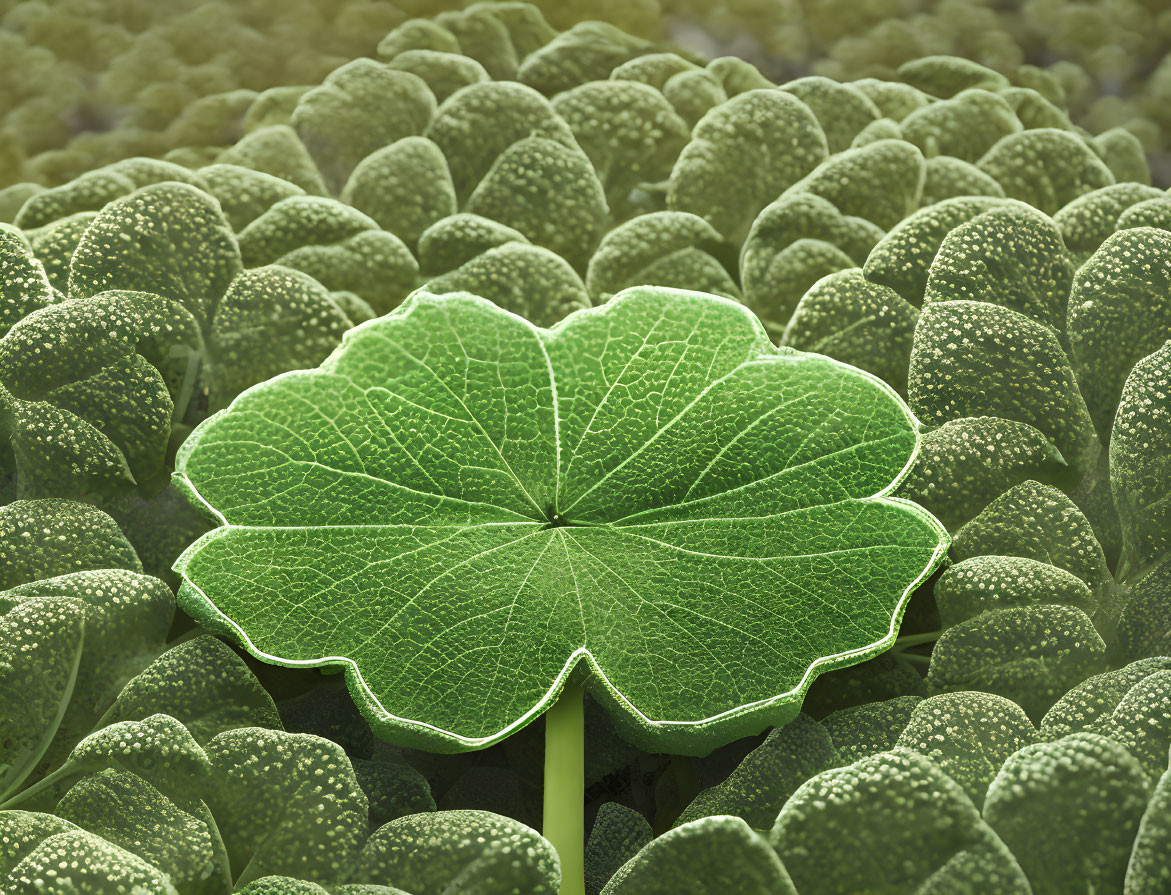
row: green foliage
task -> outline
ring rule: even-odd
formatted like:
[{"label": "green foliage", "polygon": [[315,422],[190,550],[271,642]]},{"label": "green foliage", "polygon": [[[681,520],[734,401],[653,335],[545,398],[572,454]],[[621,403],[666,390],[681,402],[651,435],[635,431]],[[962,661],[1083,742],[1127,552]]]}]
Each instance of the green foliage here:
[{"label": "green foliage", "polygon": [[[1158,892],[1166,888],[1171,587],[1166,556],[1169,200],[1165,192],[1169,93],[1163,28],[1151,4],[917,4],[622,2],[529,3],[481,3],[418,20],[410,4],[141,3],[17,0],[0,31],[0,277],[0,801],[2,891],[402,895],[555,891],[557,859],[539,836],[541,725],[526,728],[574,659],[595,693],[586,704],[587,891],[1009,892]],[[436,756],[379,743],[337,674],[248,665],[173,608],[171,562],[208,528],[167,475],[231,429],[203,468],[238,501],[224,512],[272,517],[207,536],[195,562],[263,529],[267,541],[220,554],[242,627],[307,651],[273,650],[314,665],[336,656],[377,732],[451,750],[516,733],[477,756]],[[874,532],[870,515],[894,491],[935,513],[954,535],[950,568],[902,594],[928,560],[913,552],[830,553]],[[533,540],[456,555],[442,524],[488,536],[530,526]],[[813,351],[877,375],[908,400],[923,424],[911,470],[910,424],[875,380],[793,351]],[[414,719],[467,724],[471,744],[384,715],[358,671]],[[759,484],[698,502],[719,512],[678,516],[692,481]],[[630,332],[629,307],[648,286],[711,292],[727,301],[666,292]],[[187,582],[180,597],[220,633],[239,634]],[[691,761],[634,748],[705,753],[769,722],[781,727]],[[766,414],[795,388],[763,373],[809,372],[784,418]],[[696,720],[732,707],[733,719],[679,730],[646,719]],[[893,416],[853,415],[867,387]],[[753,48],[752,60],[695,54],[704,48]],[[870,643],[842,669],[817,660]],[[797,537],[820,555],[779,559]],[[337,514],[359,505],[361,531]]]},{"label": "green foliage", "polygon": [[[927,758],[909,750],[894,750],[863,758],[846,767],[824,771],[800,787],[779,813],[769,837],[799,891],[866,891],[876,893],[984,892],[1025,893],[1031,891],[1016,859],[986,823],[962,788]],[[851,843],[847,852],[840,849],[842,840]]]},{"label": "green foliage", "polygon": [[[632,737],[697,752],[772,718],[792,717],[792,698],[807,686],[810,669],[876,651],[909,586],[931,567],[941,536],[928,518],[901,503],[865,500],[897,479],[915,439],[904,409],[875,381],[825,360],[773,353],[754,319],[724,300],[650,289],[613,299],[602,312],[578,314],[546,335],[474,298],[417,296],[403,312],[362,330],[318,373],[279,379],[239,400],[186,443],[179,458],[179,479],[198,501],[232,524],[198,543],[181,559],[186,608],[219,628],[230,622],[255,652],[287,662],[316,664],[345,651],[353,692],[372,722],[387,735],[446,749],[485,745],[526,720],[549,700],[580,656],[596,669],[592,690],[609,704]],[[448,634],[437,631],[423,655],[445,655],[474,623],[501,645],[500,661],[513,668],[508,692],[495,688],[496,673],[475,679],[476,704],[448,699],[450,683],[403,690],[377,669],[405,667],[417,651],[412,638],[377,641],[377,660],[357,641],[311,626],[301,629],[284,610],[276,627],[239,592],[232,569],[263,549],[271,566],[248,573],[276,602],[298,593],[293,611],[315,612],[313,603],[346,611],[326,584],[276,560],[273,550],[313,551],[357,564],[349,587],[361,587],[364,545],[351,527],[374,522],[381,556],[401,556],[429,615],[448,605]],[[720,548],[744,595],[796,573],[811,590],[827,575],[849,590],[854,611],[873,605],[866,633],[844,642],[830,629],[806,652],[810,631],[795,637],[780,652],[757,634],[744,654],[744,632],[764,630],[760,607],[750,596],[737,624],[727,625],[698,608],[661,635],[640,620],[615,637],[583,620],[619,612],[641,618],[638,605],[600,603],[634,581],[657,582],[662,562],[670,562],[674,579],[711,580],[704,547]],[[390,388],[421,409],[435,402],[459,426],[448,431],[395,425],[401,445],[363,460],[350,438],[367,445],[386,424],[376,406],[346,411],[349,389]],[[485,585],[478,602],[502,592],[497,577],[528,568],[509,589],[534,595],[479,616],[463,618],[446,570],[455,565]],[[784,511],[790,521],[757,547],[735,547],[725,522],[709,530],[708,516],[744,516],[746,488],[758,519]],[[277,501],[256,502],[275,457],[305,466]],[[786,419],[788,448],[753,454],[777,439],[751,422],[796,403],[808,409]],[[542,652],[516,651],[502,626],[534,625],[533,612],[549,632]],[[302,496],[356,475],[366,483],[342,504],[302,503]],[[865,419],[867,435],[820,436],[812,421],[828,411],[850,427]],[[689,666],[668,645],[682,629],[712,649]],[[465,351],[510,375],[493,383],[465,379]],[[569,587],[582,609],[549,621],[549,595]],[[703,673],[704,691],[675,688],[668,703],[663,672],[680,681]],[[297,408],[335,405],[328,429]],[[834,502],[804,511],[832,475]],[[620,376],[637,390],[611,401],[610,376]],[[300,528],[297,544],[273,540],[274,526]],[[835,381],[835,402],[827,407],[813,381]],[[713,648],[729,636],[737,641],[735,665]],[[726,433],[727,446],[688,434],[714,427]],[[792,537],[815,556],[781,559]],[[793,397],[776,408],[765,397],[782,386]],[[870,571],[837,578],[853,556]],[[595,435],[624,419],[618,443]],[[670,440],[653,437],[665,420],[675,417]],[[839,557],[833,568],[814,561],[823,548]],[[475,666],[452,667],[468,689]],[[761,578],[752,550],[773,558]],[[694,719],[724,716],[722,731]],[[749,691],[761,702],[749,711],[742,707]],[[568,555],[566,565],[551,562],[554,548]],[[372,503],[380,493],[397,495],[390,504]],[[499,565],[509,550],[528,557]],[[655,660],[664,648],[671,657],[670,669]],[[789,465],[803,469],[804,479],[786,476]],[[404,590],[402,609],[420,600]],[[746,469],[736,457],[762,457]],[[447,395],[464,394],[463,404],[452,406]],[[836,533],[847,518],[848,541]],[[420,535],[433,549],[417,551]],[[383,665],[400,648],[403,659]]]}]

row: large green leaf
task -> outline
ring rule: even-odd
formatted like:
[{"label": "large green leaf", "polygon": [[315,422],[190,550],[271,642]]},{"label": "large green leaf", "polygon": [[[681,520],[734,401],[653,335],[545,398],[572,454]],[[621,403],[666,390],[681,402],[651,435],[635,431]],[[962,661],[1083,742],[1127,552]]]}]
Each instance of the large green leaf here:
[{"label": "large green leaf", "polygon": [[885,496],[906,471],[917,443],[914,420],[888,385],[824,357],[772,348],[759,322],[740,305],[713,296],[649,288],[628,291],[545,332],[475,296],[416,294],[400,311],[351,331],[342,347],[317,371],[288,373],[249,391],[191,435],[177,459],[177,480],[222,523],[180,558],[184,605],[208,625],[237,635],[254,655],[280,664],[345,666],[353,695],[378,732],[390,739],[446,751],[481,747],[501,739],[542,712],[577,665],[629,735],[642,744],[694,753],[792,717],[815,673],[870,657],[891,644],[908,595],[940,559],[947,537],[935,520],[913,504]]}]

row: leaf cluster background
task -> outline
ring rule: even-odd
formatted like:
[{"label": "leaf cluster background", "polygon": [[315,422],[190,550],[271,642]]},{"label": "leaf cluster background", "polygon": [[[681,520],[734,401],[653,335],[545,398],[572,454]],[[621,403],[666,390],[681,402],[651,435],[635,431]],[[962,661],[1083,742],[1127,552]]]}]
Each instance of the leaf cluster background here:
[{"label": "leaf cluster background", "polygon": [[824,354],[878,375],[904,398],[923,425],[921,452],[898,492],[936,514],[952,536],[949,564],[913,595],[893,650],[816,679],[793,721],[692,758],[634,748],[599,703],[587,702],[587,889],[612,895],[666,892],[1164,892],[1171,883],[1171,565],[1167,565],[1171,355],[1171,206],[1165,165],[1167,14],[1158,3],[892,4],[559,4],[487,3],[447,12],[374,4],[118,5],[19,3],[3,8],[0,252],[0,885],[5,892],[484,893],[557,891],[557,858],[540,835],[540,722],[481,752],[442,756],[378,739],[334,673],[264,666],[176,609],[174,559],[211,526],[169,481],[177,453],[193,428],[271,375],[321,364],[351,328],[395,309],[414,290],[475,293],[543,327],[643,284],[712,293],[747,305],[777,345]]}]

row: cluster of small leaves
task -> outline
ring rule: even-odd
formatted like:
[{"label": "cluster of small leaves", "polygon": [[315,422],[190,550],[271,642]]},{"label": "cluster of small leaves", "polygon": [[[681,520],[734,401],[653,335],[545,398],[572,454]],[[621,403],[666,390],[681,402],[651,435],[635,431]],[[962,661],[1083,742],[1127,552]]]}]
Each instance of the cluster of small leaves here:
[{"label": "cluster of small leaves", "polygon": [[992,70],[951,58],[920,59],[891,77],[840,83],[810,76],[776,85],[743,60],[689,58],[597,21],[557,32],[528,4],[504,3],[400,23],[379,43],[379,57],[340,64],[318,86],[266,92],[250,100],[240,141],[174,162],[132,157],[53,188],[5,191],[0,251],[0,595],[5,703],[1,840],[20,856],[0,877],[14,891],[41,891],[62,860],[93,890],[308,892],[540,891],[557,883],[547,844],[521,826],[538,822],[540,731],[531,727],[477,756],[439,757],[378,744],[337,683],[310,671],[265,674],[274,693],[293,681],[307,693],[280,703],[281,716],[236,654],[207,633],[168,643],[174,600],[157,578],[208,525],[167,482],[187,434],[249,387],[281,372],[318,366],[352,326],[394,309],[415,289],[478,294],[542,327],[640,284],[708,292],[748,305],[783,348],[819,352],[876,374],[906,399],[925,427],[920,454],[899,492],[933,511],[954,535],[950,566],[913,597],[896,652],[820,677],[805,698],[807,716],[702,758],[670,760],[626,745],[599,704],[589,702],[590,887],[628,895],[704,886],[742,892],[939,891],[1161,891],[1168,859],[1171,576],[1167,559],[1171,352],[1171,196],[1152,187],[1139,144],[1122,131],[1093,136],[1077,128],[1045,80],[1014,84]]},{"label": "cluster of small leaves", "polygon": [[361,720],[331,708],[328,688],[312,692],[308,724],[304,696],[276,703],[243,660],[222,641],[195,628],[168,640],[175,611],[174,594],[164,582],[144,574],[132,547],[109,516],[90,504],[48,499],[13,502],[0,509],[0,889],[11,895],[138,892],[165,895],[322,891],[415,895],[462,890],[472,879],[485,895],[557,892],[559,873],[556,855],[538,834],[517,820],[474,809],[437,811],[429,783],[397,749],[379,746]]}]

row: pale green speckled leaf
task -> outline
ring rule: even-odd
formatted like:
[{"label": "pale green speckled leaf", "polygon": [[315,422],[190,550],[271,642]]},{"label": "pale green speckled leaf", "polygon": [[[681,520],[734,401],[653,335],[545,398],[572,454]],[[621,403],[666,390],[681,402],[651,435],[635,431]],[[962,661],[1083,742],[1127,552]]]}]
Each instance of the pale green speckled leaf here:
[{"label": "pale green speckled leaf", "polygon": [[654,837],[652,828],[642,814],[617,802],[606,802],[599,809],[589,833],[584,854],[585,885],[587,895],[598,895],[616,871],[650,843]]},{"label": "pale green speckled leaf", "polygon": [[145,895],[179,895],[166,874],[129,852],[58,817],[30,812],[0,812],[0,843],[17,845],[14,849],[0,849],[0,889],[7,895]]},{"label": "pale green speckled leaf", "polygon": [[561,879],[559,860],[552,846],[535,831],[513,819],[483,811],[459,810],[410,815],[387,823],[371,835],[347,878],[351,884],[392,882],[414,895],[445,895],[456,892],[472,895],[510,895],[519,891],[531,895],[556,895]]},{"label": "pale green speckled leaf", "polygon": [[1171,769],[1164,772],[1155,788],[1139,826],[1128,866],[1124,890],[1124,895],[1155,895],[1171,886]]},{"label": "pale green speckled leaf", "polygon": [[545,332],[473,296],[418,294],[399,312],[354,330],[320,370],[287,374],[251,390],[192,434],[178,458],[177,479],[223,523],[189,549],[176,566],[185,579],[184,605],[215,629],[233,631],[258,656],[289,665],[347,664],[351,691],[371,723],[386,737],[448,751],[487,746],[536,717],[577,665],[629,735],[644,743],[696,752],[792,717],[814,673],[870,657],[890,644],[907,595],[941,557],[947,538],[933,518],[912,504],[884,497],[905,471],[917,444],[915,423],[888,385],[827,358],[773,348],[756,320],[739,305],[712,296],[651,288],[630,290]]},{"label": "pale green speckled leaf", "polygon": [[1124,384],[1110,442],[1110,479],[1115,502],[1122,525],[1127,557],[1132,568],[1140,569],[1165,560],[1171,537],[1171,355],[1170,341],[1135,365]]},{"label": "pale green speckled leaf", "polygon": [[1068,325],[1073,365],[1091,415],[1104,442],[1109,437],[1123,385],[1137,361],[1161,348],[1171,333],[1171,233],[1151,228],[1136,228],[1111,235],[1077,272],[1068,305]]},{"label": "pale green speckled leaf", "polygon": [[861,759],[849,766],[825,771],[801,786],[780,812],[770,838],[800,892],[866,892],[870,895],[1011,895],[1026,895],[1030,890],[1015,858],[987,825],[962,788],[927,758],[909,750],[897,749]]},{"label": "pale green speckled leaf", "polygon": [[746,895],[797,895],[787,871],[765,838],[756,833],[739,817],[718,816],[702,818],[676,828],[654,840],[619,870],[602,891],[602,895],[674,895],[681,892],[734,892]]},{"label": "pale green speckled leaf", "polygon": [[797,787],[822,770],[839,764],[831,738],[822,725],[802,713],[786,725],[773,729],[762,743],[746,756],[725,780],[700,792],[674,821],[676,827],[704,817],[723,815],[738,816],[756,830],[765,831],[771,828],[778,812]]},{"label": "pale green speckled leaf", "polygon": [[1039,739],[1036,728],[1018,705],[995,694],[967,691],[936,695],[920,702],[915,706],[897,742],[898,746],[916,751],[930,759],[962,787],[978,808],[982,806],[987,788],[1008,756]]},{"label": "pale green speckled leaf", "polygon": [[[1126,749],[1109,739],[1090,733],[1076,733],[1055,741],[1027,746],[1009,758],[990,785],[984,807],[984,818],[1014,853],[1029,879],[1034,895],[1067,895],[1072,892],[1121,892],[1133,841],[1147,803],[1152,783]],[[1054,823],[1059,823],[1060,835],[1054,835]]]}]

